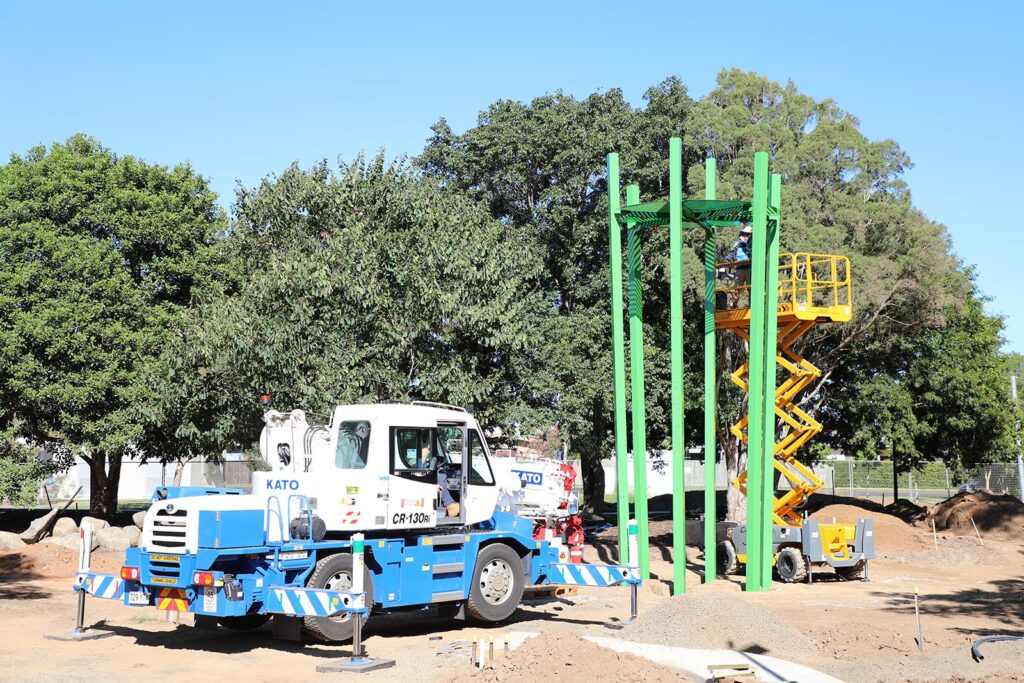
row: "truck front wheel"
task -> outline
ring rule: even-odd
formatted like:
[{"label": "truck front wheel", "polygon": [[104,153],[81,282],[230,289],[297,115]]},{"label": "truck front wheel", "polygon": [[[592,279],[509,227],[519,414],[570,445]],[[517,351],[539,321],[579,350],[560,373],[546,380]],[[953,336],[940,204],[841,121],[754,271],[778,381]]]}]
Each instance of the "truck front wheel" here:
[{"label": "truck front wheel", "polygon": [[[352,556],[346,552],[325,557],[318,562],[307,582],[307,588],[347,591],[352,590]],[[347,642],[353,638],[353,615],[344,612],[332,617],[320,617],[310,616],[304,617],[303,625],[306,632],[315,639],[324,642]],[[369,570],[364,565],[364,575],[365,605],[370,609],[373,604],[373,585]],[[362,616],[364,625],[368,616]]]},{"label": "truck front wheel", "polygon": [[466,604],[466,612],[472,618],[483,621],[496,622],[508,618],[518,606],[523,595],[525,584],[522,561],[518,554],[510,547],[499,542],[485,547],[478,553],[468,600]]}]

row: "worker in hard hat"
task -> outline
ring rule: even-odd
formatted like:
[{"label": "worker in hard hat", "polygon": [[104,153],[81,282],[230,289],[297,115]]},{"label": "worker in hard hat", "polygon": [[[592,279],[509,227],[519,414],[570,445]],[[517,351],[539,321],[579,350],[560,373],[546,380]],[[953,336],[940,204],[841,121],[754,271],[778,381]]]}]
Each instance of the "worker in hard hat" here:
[{"label": "worker in hard hat", "polygon": [[748,224],[743,224],[740,229],[738,239],[731,247],[725,259],[731,264],[736,278],[735,288],[732,299],[732,307],[737,308],[741,298],[745,295],[749,298],[749,294],[751,279],[752,237],[752,227]]}]

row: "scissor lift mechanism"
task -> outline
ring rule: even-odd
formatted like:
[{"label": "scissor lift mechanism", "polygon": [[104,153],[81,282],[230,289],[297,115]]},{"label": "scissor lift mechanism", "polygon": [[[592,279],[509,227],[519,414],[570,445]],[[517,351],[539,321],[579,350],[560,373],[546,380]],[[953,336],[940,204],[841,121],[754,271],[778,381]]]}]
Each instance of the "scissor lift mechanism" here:
[{"label": "scissor lift mechanism", "polygon": [[[802,253],[782,253],[779,258],[779,267],[777,364],[789,372],[789,376],[775,390],[774,413],[785,426],[783,434],[774,445],[774,468],[788,483],[790,489],[773,498],[773,561],[783,581],[794,581],[810,577],[808,564],[829,564],[844,578],[859,578],[874,552],[871,520],[863,519],[854,524],[841,523],[823,524],[803,519],[800,512],[810,496],[825,484],[812,470],[797,459],[794,453],[822,430],[822,425],[798,405],[798,396],[821,376],[821,371],[794,348],[796,342],[817,324],[849,321],[852,316],[850,265],[845,256]],[[716,311],[716,328],[732,331],[749,344],[750,330],[749,285],[729,284],[716,288],[720,310]],[[746,561],[746,527],[742,525],[732,529],[720,545],[720,570],[729,574]],[[731,380],[745,392],[749,391],[747,380],[749,360],[731,374]],[[747,444],[747,418],[746,414],[729,429],[735,437]],[[736,261],[718,264],[719,272],[732,273],[747,262]],[[743,472],[731,484],[747,495],[747,472]],[[789,547],[800,552],[798,557],[793,551],[781,552]]]}]

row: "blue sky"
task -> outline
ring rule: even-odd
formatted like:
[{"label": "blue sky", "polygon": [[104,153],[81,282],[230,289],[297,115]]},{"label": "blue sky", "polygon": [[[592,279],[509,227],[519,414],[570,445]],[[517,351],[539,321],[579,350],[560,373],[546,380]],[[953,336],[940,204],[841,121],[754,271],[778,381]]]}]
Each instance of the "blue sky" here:
[{"label": "blue sky", "polygon": [[1024,289],[1018,280],[1024,258],[1020,213],[1007,209],[1020,203],[1024,135],[1016,128],[1024,107],[1024,43],[1018,34],[1024,19],[1022,3],[904,2],[808,3],[614,3],[592,2],[252,3],[41,2],[0,4],[0,153],[19,152],[84,131],[119,152],[166,165],[189,159],[229,204],[237,180],[248,186],[297,159],[304,165],[386,147],[390,155],[419,153],[435,120],[444,115],[458,132],[473,124],[479,111],[497,98],[527,99],[560,89],[577,96],[619,86],[637,106],[645,89],[670,75],[681,76],[695,98],[709,91],[720,68],[736,66],[795,84],[815,98],[831,97],[859,118],[868,137],[897,139],[916,164],[907,176],[918,208],[949,227],[957,254],[978,269],[980,286],[992,299],[987,310],[1006,315],[1008,348],[1024,353]]}]

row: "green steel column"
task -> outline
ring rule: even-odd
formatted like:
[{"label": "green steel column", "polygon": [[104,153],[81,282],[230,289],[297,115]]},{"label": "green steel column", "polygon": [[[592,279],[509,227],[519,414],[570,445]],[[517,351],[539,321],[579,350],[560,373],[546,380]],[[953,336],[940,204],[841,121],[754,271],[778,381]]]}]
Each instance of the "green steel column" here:
[{"label": "green steel column", "polygon": [[623,330],[621,230],[618,221],[620,201],[619,160],[617,153],[611,153],[607,155],[610,267],[614,394],[614,439],[615,445],[617,517],[619,536],[619,563],[629,564],[627,530],[629,515],[629,484],[627,458],[626,429],[625,366],[624,334]]},{"label": "green steel column", "polygon": [[[765,337],[764,341],[765,357],[764,393],[765,399],[764,452],[764,476],[763,481],[764,511],[762,536],[766,549],[762,571],[762,590],[770,590],[772,581],[771,559],[772,555],[775,482],[774,460],[776,427],[775,407],[777,338],[778,298],[778,274],[780,225],[777,219],[769,224],[766,237],[765,308]],[[777,213],[781,202],[781,174],[772,174],[769,179],[769,204]]]},{"label": "green steel column", "polygon": [[[643,580],[650,580],[649,555],[648,502],[646,476],[647,463],[646,456],[646,420],[644,378],[644,357],[641,268],[641,244],[639,230],[631,221],[627,221],[627,252],[628,272],[630,371],[632,419],[632,452],[634,468],[634,497],[635,517],[638,523],[638,564]],[[639,204],[639,186],[629,184],[626,188],[626,206]]]},{"label": "green steel column", "polygon": [[765,375],[765,295],[766,233],[768,192],[768,153],[758,151],[755,155],[752,210],[753,218],[753,240],[750,299],[750,317],[748,417],[747,538],[746,591],[760,591],[763,587],[764,553],[771,550],[765,548],[763,535],[765,507],[764,495],[765,457],[764,449],[765,411],[764,379]]},{"label": "green steel column", "polygon": [[672,517],[673,521],[673,589],[675,594],[685,593],[686,575],[685,529],[685,462],[683,398],[684,384],[682,282],[683,273],[682,234],[682,140],[674,136],[670,139],[669,154],[670,259],[671,373],[671,432],[673,475]]},{"label": "green steel column", "polygon": [[[717,457],[716,432],[716,412],[717,404],[715,300],[716,272],[716,233],[710,229],[705,234],[704,255],[705,302],[704,314],[704,444],[705,492],[704,503],[705,523],[704,528],[705,584],[716,578],[717,564],[716,548],[717,538],[716,531],[717,521],[715,468]],[[716,158],[706,159],[705,170],[705,199],[712,200],[716,199],[716,181],[717,177]]]}]

